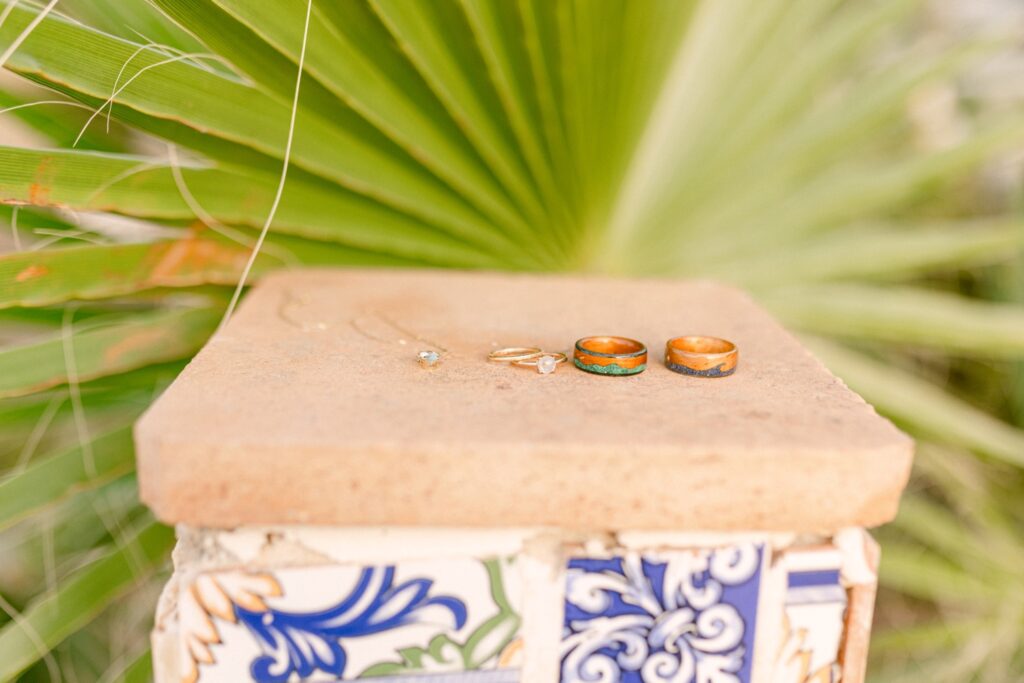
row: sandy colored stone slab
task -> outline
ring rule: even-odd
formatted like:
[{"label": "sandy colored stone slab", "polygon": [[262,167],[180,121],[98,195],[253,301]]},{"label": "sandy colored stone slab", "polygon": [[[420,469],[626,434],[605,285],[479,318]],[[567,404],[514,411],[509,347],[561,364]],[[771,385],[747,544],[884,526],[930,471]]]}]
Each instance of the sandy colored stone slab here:
[{"label": "sandy colored stone slab", "polygon": [[[892,519],[911,464],[912,442],[840,382],[743,293],[713,283],[421,271],[310,270],[275,274],[254,289],[229,325],[210,342],[136,426],[141,495],[163,521],[215,527],[265,523],[316,523],[345,525],[538,526],[591,529],[831,531],[846,526],[874,526]],[[576,337],[613,333],[644,340],[652,351],[648,371],[633,377],[595,376],[563,364],[553,375],[487,363],[487,352],[500,346],[531,345],[569,352]],[[686,333],[728,337],[741,347],[739,370],[727,379],[690,378],[671,372],[661,363],[664,341]],[[424,371],[415,361],[427,340],[450,351],[441,368]]]}]

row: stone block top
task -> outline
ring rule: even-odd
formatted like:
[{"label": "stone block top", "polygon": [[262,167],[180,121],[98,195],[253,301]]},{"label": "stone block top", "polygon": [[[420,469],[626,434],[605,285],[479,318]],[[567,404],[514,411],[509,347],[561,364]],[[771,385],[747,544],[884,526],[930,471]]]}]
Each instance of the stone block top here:
[{"label": "stone block top", "polygon": [[[135,430],[142,497],[165,522],[224,528],[250,524],[303,524],[476,527],[550,527],[585,530],[830,531],[849,526],[874,526],[892,519],[910,468],[913,443],[828,371],[749,297],[734,289],[709,282],[405,270],[307,270],[276,273],[254,288],[227,327],[215,336],[141,420]],[[563,363],[552,375],[487,362],[488,352],[503,346],[533,346],[569,353],[578,337],[604,334],[642,339],[651,352],[647,371],[635,376],[599,376]],[[667,338],[701,333],[733,340],[740,348],[739,369],[731,377],[710,379],[675,374],[662,363]],[[446,349],[441,366],[427,371],[417,363],[418,350]]]}]

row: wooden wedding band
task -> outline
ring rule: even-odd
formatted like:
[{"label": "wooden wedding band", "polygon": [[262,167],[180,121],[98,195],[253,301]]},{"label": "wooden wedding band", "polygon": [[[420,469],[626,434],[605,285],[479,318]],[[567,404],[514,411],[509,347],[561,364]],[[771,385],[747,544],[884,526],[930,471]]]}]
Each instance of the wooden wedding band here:
[{"label": "wooden wedding band", "polygon": [[735,372],[738,361],[738,349],[734,343],[720,338],[704,336],[681,336],[669,340],[666,344],[665,365],[672,371],[691,376],[713,378],[729,376]]},{"label": "wooden wedding band", "polygon": [[633,375],[645,371],[647,362],[647,348],[643,343],[629,338],[613,336],[594,336],[580,339],[576,342],[573,357],[574,363],[579,369],[596,374],[611,375]]}]

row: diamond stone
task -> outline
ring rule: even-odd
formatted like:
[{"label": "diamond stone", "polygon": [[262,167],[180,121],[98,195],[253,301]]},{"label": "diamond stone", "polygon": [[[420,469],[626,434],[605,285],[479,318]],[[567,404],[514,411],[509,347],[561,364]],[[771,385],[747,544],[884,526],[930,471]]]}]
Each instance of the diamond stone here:
[{"label": "diamond stone", "polygon": [[418,354],[418,359],[420,364],[425,367],[434,367],[438,362],[441,356],[435,351],[420,351]]},{"label": "diamond stone", "polygon": [[557,364],[555,356],[544,355],[537,359],[537,371],[541,374],[549,374],[555,371]]}]

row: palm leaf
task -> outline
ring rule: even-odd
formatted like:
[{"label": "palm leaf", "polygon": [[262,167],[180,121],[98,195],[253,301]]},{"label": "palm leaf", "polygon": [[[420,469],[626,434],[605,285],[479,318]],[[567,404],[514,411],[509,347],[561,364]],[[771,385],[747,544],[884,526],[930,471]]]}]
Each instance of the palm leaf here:
[{"label": "palm leaf", "polygon": [[[259,227],[268,212],[276,182],[271,176],[251,172],[243,173],[193,165],[173,167],[167,160],[133,156],[59,150],[45,151],[0,148],[7,162],[0,172],[0,200],[83,210],[115,211],[122,214],[157,219],[187,219],[211,217],[229,225]],[[490,245],[472,245],[359,195],[326,186],[312,179],[299,178],[288,185],[283,209],[276,215],[276,232],[341,243],[369,250],[379,249],[444,265],[495,265],[498,256],[481,259],[480,251],[500,252],[500,240],[491,240]],[[404,235],[408,250],[404,255],[400,244]]]},{"label": "palm leaf", "polygon": [[124,541],[123,545],[109,550],[97,560],[74,574],[55,594],[41,597],[32,603],[18,619],[0,628],[0,678],[10,680],[30,665],[42,654],[91,621],[110,603],[130,591],[162,565],[175,539],[170,529],[150,522]]},{"label": "palm leaf", "polygon": [[846,284],[822,284],[811,289],[774,291],[765,299],[771,309],[795,326],[815,333],[827,333],[853,339],[938,349],[954,354],[974,354],[989,357],[1019,357],[1024,354],[1024,310],[1014,305],[983,302],[956,295],[909,287],[878,286]]},{"label": "palm leaf", "polygon": [[58,503],[68,496],[99,486],[132,470],[131,430],[127,426],[95,439],[85,446],[76,447],[64,453],[38,461],[28,468],[0,482],[0,530],[44,507]]},{"label": "palm leaf", "polygon": [[[37,27],[7,64],[12,70],[44,82],[56,82],[103,103],[115,92],[117,103],[149,116],[179,122],[198,130],[281,159],[289,116],[287,104],[239,81],[209,72],[194,64],[147,52],[138,53],[132,44],[50,16]],[[490,225],[463,201],[417,165],[403,162],[403,157],[375,139],[365,124],[355,131],[334,125],[315,115],[302,113],[297,122],[298,135],[292,159],[297,166],[371,195],[454,228],[474,226],[477,234]],[[31,21],[32,12],[15,9],[0,31],[0,44],[13,40]],[[122,65],[134,55],[132,75],[115,89],[114,84]],[[85,64],[82,54],[89,55]]]},{"label": "palm leaf", "polygon": [[131,315],[116,315],[109,319],[92,320],[81,324],[77,330],[69,329],[67,333],[0,350],[0,397],[20,396],[72,381],[82,381],[124,372],[151,364],[183,358],[196,352],[212,332],[220,317],[217,310],[204,307],[182,306]]}]

